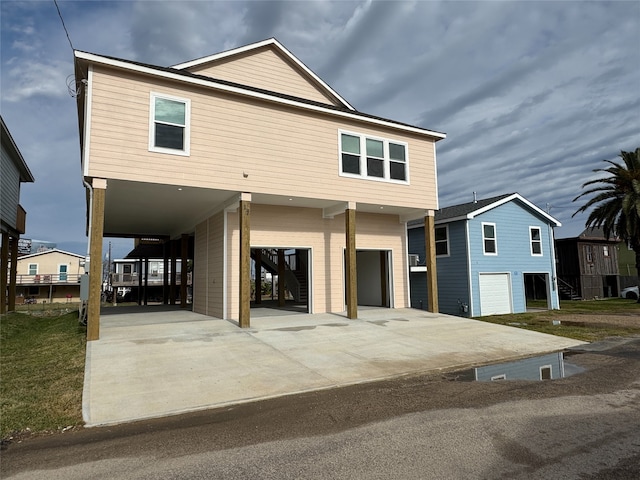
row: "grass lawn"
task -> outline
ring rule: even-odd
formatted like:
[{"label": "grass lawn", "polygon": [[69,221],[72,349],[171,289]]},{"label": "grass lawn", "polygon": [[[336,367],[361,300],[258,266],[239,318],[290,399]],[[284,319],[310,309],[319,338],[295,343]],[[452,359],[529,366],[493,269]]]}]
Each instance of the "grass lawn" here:
[{"label": "grass lawn", "polygon": [[541,332],[590,342],[613,336],[621,336],[640,335],[640,304],[630,299],[612,298],[611,299],[584,301],[561,301],[560,310],[543,310],[517,314],[484,316],[476,319],[493,323],[515,326]]},{"label": "grass lawn", "polygon": [[57,431],[63,428],[82,424],[82,396],[84,372],[86,328],[79,326],[77,310],[58,316],[39,316],[22,313],[10,313],[0,317],[0,438],[4,440],[16,433]]}]

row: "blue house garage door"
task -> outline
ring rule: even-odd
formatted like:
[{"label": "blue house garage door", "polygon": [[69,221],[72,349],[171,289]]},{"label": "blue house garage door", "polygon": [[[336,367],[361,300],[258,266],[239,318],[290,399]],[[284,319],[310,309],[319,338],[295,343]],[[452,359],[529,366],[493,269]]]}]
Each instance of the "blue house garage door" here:
[{"label": "blue house garage door", "polygon": [[510,286],[509,274],[505,273],[494,273],[488,274],[479,274],[480,315],[505,314],[512,313],[511,291]]}]

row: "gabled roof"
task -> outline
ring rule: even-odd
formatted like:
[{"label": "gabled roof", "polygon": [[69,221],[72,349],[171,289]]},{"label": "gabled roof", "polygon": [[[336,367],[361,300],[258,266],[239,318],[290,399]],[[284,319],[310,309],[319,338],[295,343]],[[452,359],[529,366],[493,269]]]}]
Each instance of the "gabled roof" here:
[{"label": "gabled roof", "polygon": [[6,145],[10,157],[20,172],[20,182],[34,182],[34,178],[7,127],[2,117],[0,115],[1,131],[2,143]]},{"label": "gabled roof", "polygon": [[351,105],[287,49],[275,38],[270,38],[265,40],[233,49],[175,65],[170,68],[185,70],[195,66],[199,66],[224,59],[229,59],[232,57],[265,47],[269,47],[273,48],[282,54],[331,96],[349,110],[355,111],[355,108]]},{"label": "gabled roof", "polygon": [[76,257],[83,260],[86,256],[74,253],[65,251],[55,248],[31,254],[21,256],[17,259],[20,260],[37,257],[38,256],[47,255],[53,253],[59,253]]},{"label": "gabled roof", "polygon": [[[345,118],[357,120],[373,124],[428,136],[436,141],[446,138],[446,134],[352,110],[346,107],[341,107],[245,85],[192,73],[185,70],[142,63],[124,59],[75,50],[74,54],[76,61],[76,77],[81,75],[82,70],[78,68],[79,62],[92,63],[105,65],[119,69],[205,87],[225,92],[286,105]],[[82,100],[83,96],[79,95],[77,99]],[[76,78],[77,82],[83,79]]]},{"label": "gabled roof", "polygon": [[[514,200],[517,200],[539,215],[545,218],[557,227],[561,226],[560,222],[517,193],[510,193],[489,198],[451,206],[443,208],[435,212],[435,224],[440,224],[449,223],[455,221],[472,219],[481,214],[487,211]],[[422,220],[408,223],[411,226],[423,226]]]},{"label": "gabled roof", "polygon": [[447,207],[436,212],[435,217],[435,223],[446,223],[457,220],[472,219],[485,212],[504,204],[515,200],[520,202],[539,215],[545,218],[557,227],[562,226],[559,221],[517,193],[511,193],[476,201]]}]

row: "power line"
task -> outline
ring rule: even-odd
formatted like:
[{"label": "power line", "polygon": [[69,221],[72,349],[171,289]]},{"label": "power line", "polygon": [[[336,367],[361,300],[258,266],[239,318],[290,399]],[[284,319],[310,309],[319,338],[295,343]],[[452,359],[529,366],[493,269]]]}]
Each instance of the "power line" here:
[{"label": "power line", "polygon": [[65,32],[70,46],[73,52],[75,50],[72,43],[67,29],[65,23],[58,5],[57,0],[53,0],[56,7],[59,17],[62,23],[63,28]]}]

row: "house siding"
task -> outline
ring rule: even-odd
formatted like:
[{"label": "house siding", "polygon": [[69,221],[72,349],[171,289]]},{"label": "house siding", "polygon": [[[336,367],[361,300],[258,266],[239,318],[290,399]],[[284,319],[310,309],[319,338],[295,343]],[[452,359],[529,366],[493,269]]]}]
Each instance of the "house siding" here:
[{"label": "house siding", "polygon": [[269,47],[264,47],[258,51],[254,50],[197,66],[186,68],[190,72],[218,79],[225,80],[249,86],[338,106],[339,105],[334,99],[327,95],[316,85],[305,77],[303,73],[287,59]]},{"label": "house siding", "polygon": [[[463,221],[449,223],[449,256],[436,256],[439,312],[455,315],[466,315],[461,309],[461,304],[469,305],[467,252],[466,243],[466,235]],[[411,276],[411,307],[427,309],[428,302],[426,272],[413,272]],[[409,253],[420,255],[420,265],[425,265],[425,242],[424,227],[409,228]]]},{"label": "house siding", "polygon": [[[344,213],[332,219],[323,218],[321,209],[283,207],[251,204],[251,247],[273,247],[310,249],[312,253],[311,298],[314,313],[343,311],[345,303],[344,290],[344,266],[345,226]],[[393,288],[393,302],[395,309],[408,307],[408,299],[406,279],[406,260],[407,250],[404,240],[404,224],[400,223],[397,216],[356,213],[356,243],[358,249],[378,249],[392,252]],[[228,318],[237,319],[239,312],[238,289],[231,287],[239,282],[238,248],[239,240],[238,217],[237,212],[228,212],[227,217],[227,285]],[[210,296],[216,296],[210,281],[208,287]],[[209,252],[216,247],[208,245]],[[195,263],[202,261],[197,256]]]},{"label": "house siding", "polygon": [[193,308],[194,312],[220,318],[224,317],[223,288],[223,277],[224,267],[223,263],[224,241],[224,212],[220,212],[196,226],[194,240],[194,257],[198,260],[194,262],[193,290],[194,304]]},{"label": "house siding", "polygon": [[1,160],[0,191],[0,217],[3,223],[5,223],[12,229],[16,229],[17,225],[17,208],[19,203],[20,187],[20,173],[9,154],[2,145],[0,160]]},{"label": "house siding", "polygon": [[[375,127],[362,122],[334,118],[328,115],[241,97],[195,86],[188,86],[132,73],[117,72],[96,65],[93,76],[90,149],[88,175],[94,177],[208,188],[234,192],[239,191],[376,204],[384,197],[386,205],[426,209],[437,207],[433,139],[389,128]],[[339,176],[339,129],[371,135],[407,143],[410,185]],[[150,92],[191,99],[191,128],[190,157],[148,151]]]},{"label": "house siding", "polygon": [[[546,221],[513,201],[506,203],[468,220],[471,266],[472,289],[474,293],[472,314],[475,316],[482,315],[480,304],[479,273],[509,273],[511,282],[512,306],[513,312],[525,312],[526,308],[524,273],[547,273],[551,282],[553,275],[553,259],[551,253],[553,246],[553,238],[552,229]],[[496,223],[497,255],[484,255],[483,250],[482,223]],[[542,246],[543,256],[531,256],[530,237],[529,229],[533,225],[541,228]],[[551,308],[559,308],[557,291],[552,288],[551,295]]]},{"label": "house siding", "polygon": [[532,381],[541,380],[540,375],[540,367],[551,366],[551,379],[558,379],[564,377],[564,364],[562,351],[541,356],[529,358],[517,361],[479,367],[475,369],[475,376],[477,381],[491,381],[492,377],[503,375],[505,380],[528,380]]}]

